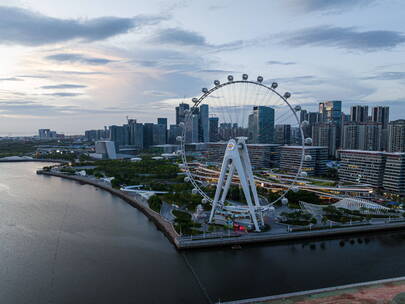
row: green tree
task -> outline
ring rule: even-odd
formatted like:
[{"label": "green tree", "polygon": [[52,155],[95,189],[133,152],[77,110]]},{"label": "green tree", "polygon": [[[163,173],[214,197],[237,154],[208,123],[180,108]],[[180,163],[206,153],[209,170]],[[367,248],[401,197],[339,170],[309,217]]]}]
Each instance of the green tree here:
[{"label": "green tree", "polygon": [[148,204],[151,209],[159,213],[162,205],[162,201],[159,196],[155,195],[152,195],[148,200]]}]

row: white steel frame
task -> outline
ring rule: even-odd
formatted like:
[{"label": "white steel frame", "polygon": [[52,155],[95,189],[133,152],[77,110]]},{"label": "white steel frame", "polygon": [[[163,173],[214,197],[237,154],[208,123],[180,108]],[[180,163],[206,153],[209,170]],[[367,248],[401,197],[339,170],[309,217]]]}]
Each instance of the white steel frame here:
[{"label": "white steel frame", "polygon": [[[253,175],[245,139],[238,138],[238,141],[244,141],[240,143],[243,147],[243,153],[241,154],[238,147],[239,158],[239,159],[243,166],[237,171],[240,176],[240,172],[244,172],[245,176],[245,179],[239,176],[247,202],[249,197],[251,202],[248,206],[249,212],[252,216],[256,231],[260,231],[255,211],[260,210],[260,218],[263,223],[262,211],[267,209],[285,197],[286,193],[293,187],[301,173],[305,154],[304,143],[305,138],[301,124],[299,124],[301,139],[302,152],[299,167],[295,178],[293,178],[291,183],[284,193],[275,200],[266,206],[260,206]],[[232,85],[239,83],[245,83],[263,87],[271,91],[276,95],[281,98],[294,114],[295,120],[299,123],[299,119],[294,109],[284,96],[279,93],[272,87],[266,85],[261,82],[250,81],[246,79],[242,80],[229,80],[228,76],[228,82],[215,84],[215,86],[210,89],[204,89],[203,94],[198,98],[193,99],[194,104],[186,116],[185,120],[188,121],[191,117],[196,109],[202,102],[206,98],[213,92],[225,86]],[[215,198],[213,199],[202,190],[190,171],[187,160],[185,145],[186,128],[183,124],[183,128],[180,153],[188,180],[193,185],[195,190],[202,196],[205,203],[210,203],[213,207],[210,216],[210,223],[211,221],[216,209],[222,203],[218,194],[218,199],[214,205]],[[249,185],[254,185],[254,189],[253,202],[251,196],[247,196],[246,192],[250,194],[242,184],[242,180],[250,187]],[[223,165],[221,169],[221,173],[227,169],[224,157]],[[247,159],[247,161],[242,161],[242,158]],[[232,179],[231,177],[229,183],[231,184]],[[248,168],[246,172],[243,168]],[[246,176],[250,176],[247,181]],[[235,140],[233,140],[235,144],[237,144]],[[249,167],[245,165],[249,163]],[[255,206],[252,206],[254,201]],[[225,172],[224,174],[223,180],[225,177]],[[217,190],[218,192],[219,186],[218,185]],[[226,199],[226,192],[224,197]],[[227,143],[229,144],[232,140]]]},{"label": "white steel frame", "polygon": [[[260,204],[255,182],[246,144],[246,137],[239,137],[237,142],[233,139],[229,140],[225,153],[219,178],[213,202],[209,220],[209,223],[212,223],[217,207],[222,206],[225,202],[235,171],[238,173],[239,178],[247,203],[249,211],[251,217],[256,231],[260,231],[260,228],[256,213],[255,207],[260,208]],[[260,217],[261,223],[263,223],[263,219]]]}]

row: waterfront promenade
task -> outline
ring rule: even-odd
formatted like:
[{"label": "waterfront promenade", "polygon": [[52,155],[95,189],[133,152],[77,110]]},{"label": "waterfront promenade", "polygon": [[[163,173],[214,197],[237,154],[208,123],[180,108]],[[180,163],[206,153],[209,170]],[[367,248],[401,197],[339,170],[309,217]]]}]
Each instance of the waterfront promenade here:
[{"label": "waterfront promenade", "polygon": [[405,293],[405,277],[400,277],[396,278],[375,281],[358,283],[326,288],[291,293],[272,296],[224,302],[222,304],[294,304],[360,304],[364,303],[373,304],[383,304],[404,303],[402,302],[391,302],[395,297],[399,298],[399,294]]},{"label": "waterfront promenade", "polygon": [[114,195],[118,196],[132,206],[136,208],[142,212],[165,234],[168,239],[178,247],[176,243],[176,240],[179,236],[170,222],[166,221],[160,214],[154,211],[148,207],[146,200],[139,195],[134,194],[130,195],[122,191],[115,189],[103,182],[99,181],[90,180],[89,178],[77,176],[63,174],[54,172],[50,172],[42,170],[38,170],[36,174],[39,174],[51,176],[55,176],[68,179],[82,183],[92,185],[102,189],[109,192]]},{"label": "waterfront promenade", "polygon": [[289,232],[272,231],[259,233],[237,234],[233,233],[211,234],[196,236],[180,236],[175,230],[171,222],[167,220],[158,213],[149,208],[146,199],[139,195],[133,194],[130,195],[120,190],[115,189],[102,181],[92,180],[86,177],[82,177],[78,176],[46,171],[42,170],[38,170],[36,174],[40,174],[64,178],[95,186],[107,191],[121,198],[132,206],[138,209],[146,215],[166,236],[175,246],[178,249],[189,249],[228,246],[284,241],[338,236],[362,233],[401,229],[405,229],[405,221],[364,225],[360,226],[344,227],[311,231]]}]

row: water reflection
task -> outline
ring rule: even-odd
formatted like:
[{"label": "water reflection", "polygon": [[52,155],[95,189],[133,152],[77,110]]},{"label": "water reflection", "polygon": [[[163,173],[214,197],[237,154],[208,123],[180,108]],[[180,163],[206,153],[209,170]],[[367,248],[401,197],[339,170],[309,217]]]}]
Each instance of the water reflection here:
[{"label": "water reflection", "polygon": [[[84,303],[206,303],[207,299],[183,258],[157,229],[140,212],[107,193],[86,185],[51,177],[35,176],[35,170],[39,164],[0,164],[0,182],[10,188],[13,196],[4,191],[0,197],[0,213],[2,217],[0,224],[0,259],[3,265],[0,269],[0,303]],[[405,232],[394,232],[357,235],[328,239],[306,240],[293,242],[244,246],[238,250],[223,248],[186,251],[184,255],[213,302],[271,295],[300,290],[320,288],[405,275]]]}]

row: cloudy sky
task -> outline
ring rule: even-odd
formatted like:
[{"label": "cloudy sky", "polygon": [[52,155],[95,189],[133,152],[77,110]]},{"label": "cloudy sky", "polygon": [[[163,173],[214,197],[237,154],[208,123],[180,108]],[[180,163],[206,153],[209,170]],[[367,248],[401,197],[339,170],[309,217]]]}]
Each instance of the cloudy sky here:
[{"label": "cloudy sky", "polygon": [[171,122],[174,118],[174,104],[198,95],[202,87],[210,86],[214,79],[224,80],[230,72],[237,78],[246,73],[252,76],[261,75],[268,81],[277,80],[280,84],[280,90],[292,92],[292,102],[303,104],[312,111],[320,100],[342,99],[346,110],[351,104],[390,105],[392,119],[405,117],[405,2],[398,0],[250,0],[207,0],[203,1],[179,0],[168,1],[154,0],[0,0],[0,135],[32,135],[39,128],[50,128],[69,134],[83,133],[84,129],[101,128],[105,125],[122,124],[127,115],[142,122],[154,122],[157,116],[168,117]]}]

